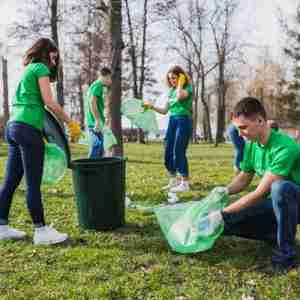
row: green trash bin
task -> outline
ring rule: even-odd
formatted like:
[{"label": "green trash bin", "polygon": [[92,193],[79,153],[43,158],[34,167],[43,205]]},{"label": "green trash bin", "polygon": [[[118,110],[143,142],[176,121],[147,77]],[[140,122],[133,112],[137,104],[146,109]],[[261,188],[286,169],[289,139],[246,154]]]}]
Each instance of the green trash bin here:
[{"label": "green trash bin", "polygon": [[85,229],[102,230],[109,230],[117,228],[125,224],[125,159],[121,157],[106,157],[97,159],[83,159],[73,160],[71,164],[73,183],[78,214],[79,226]]}]

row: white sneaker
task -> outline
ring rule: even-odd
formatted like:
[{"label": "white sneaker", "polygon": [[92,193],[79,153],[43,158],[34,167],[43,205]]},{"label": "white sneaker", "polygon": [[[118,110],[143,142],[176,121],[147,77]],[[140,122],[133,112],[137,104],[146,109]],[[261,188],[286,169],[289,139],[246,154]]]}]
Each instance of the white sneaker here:
[{"label": "white sneaker", "polygon": [[68,239],[68,235],[67,234],[58,232],[57,230],[52,227],[48,226],[44,226],[35,229],[34,236],[33,240],[35,245],[49,245],[54,244],[61,243]]},{"label": "white sneaker", "polygon": [[186,192],[190,190],[189,183],[186,181],[182,181],[180,184],[170,189],[170,192],[174,193],[181,192]]},{"label": "white sneaker", "polygon": [[176,194],[177,193],[168,192],[168,197],[167,202],[171,204],[174,204],[178,202],[179,200]]},{"label": "white sneaker", "polygon": [[23,239],[26,235],[26,233],[22,231],[12,228],[7,225],[0,225],[0,240],[11,240],[9,239],[16,240]]},{"label": "white sneaker", "polygon": [[167,185],[163,187],[162,186],[162,190],[168,190],[178,185],[180,183],[178,182],[176,177],[171,177],[169,180],[169,181],[168,185]]}]

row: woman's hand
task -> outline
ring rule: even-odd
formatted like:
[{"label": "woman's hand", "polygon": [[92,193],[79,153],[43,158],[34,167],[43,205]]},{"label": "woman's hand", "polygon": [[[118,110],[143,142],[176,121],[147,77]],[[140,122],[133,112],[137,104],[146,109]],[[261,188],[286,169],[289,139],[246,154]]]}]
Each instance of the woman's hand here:
[{"label": "woman's hand", "polygon": [[179,74],[178,82],[178,86],[179,88],[183,88],[184,84],[185,86],[186,80],[186,76],[182,73]]},{"label": "woman's hand", "polygon": [[144,100],[143,103],[144,108],[146,108],[153,109],[154,105],[153,105],[152,101],[148,100]]},{"label": "woman's hand", "polygon": [[81,130],[79,125],[76,121],[72,120],[68,122],[67,125],[70,137],[72,141],[77,142],[79,139],[81,134]]}]

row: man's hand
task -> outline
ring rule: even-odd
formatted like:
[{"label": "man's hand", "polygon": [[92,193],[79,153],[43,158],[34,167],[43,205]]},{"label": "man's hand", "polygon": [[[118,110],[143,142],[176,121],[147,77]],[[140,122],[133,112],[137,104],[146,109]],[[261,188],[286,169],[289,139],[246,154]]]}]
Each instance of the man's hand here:
[{"label": "man's hand", "polygon": [[228,195],[229,193],[229,191],[227,187],[223,187],[222,186],[218,187],[215,187],[212,191],[213,194],[214,192],[220,194],[224,194]]},{"label": "man's hand", "polygon": [[94,127],[94,131],[98,133],[101,132],[102,132],[103,128],[101,125],[101,123],[98,119],[97,121],[96,119]]},{"label": "man's hand", "polygon": [[199,234],[203,236],[207,236],[211,235],[217,230],[220,225],[224,223],[224,221],[220,210],[216,211],[214,211],[207,215],[207,216],[200,219],[197,226],[199,231]]}]

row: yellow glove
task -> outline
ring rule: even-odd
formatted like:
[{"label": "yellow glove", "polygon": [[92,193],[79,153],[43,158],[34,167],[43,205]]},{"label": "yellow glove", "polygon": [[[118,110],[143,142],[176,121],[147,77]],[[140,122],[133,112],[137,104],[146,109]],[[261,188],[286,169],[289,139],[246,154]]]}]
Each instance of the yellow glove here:
[{"label": "yellow glove", "polygon": [[147,109],[149,109],[147,108],[151,109],[153,108],[153,104],[152,101],[148,100],[144,100],[143,103],[143,107]]},{"label": "yellow glove", "polygon": [[178,86],[182,88],[186,82],[186,76],[182,73],[179,74],[178,82]]},{"label": "yellow glove", "polygon": [[68,130],[70,137],[72,141],[77,142],[79,139],[81,135],[81,131],[80,127],[78,123],[72,120],[66,125],[68,126]]}]

